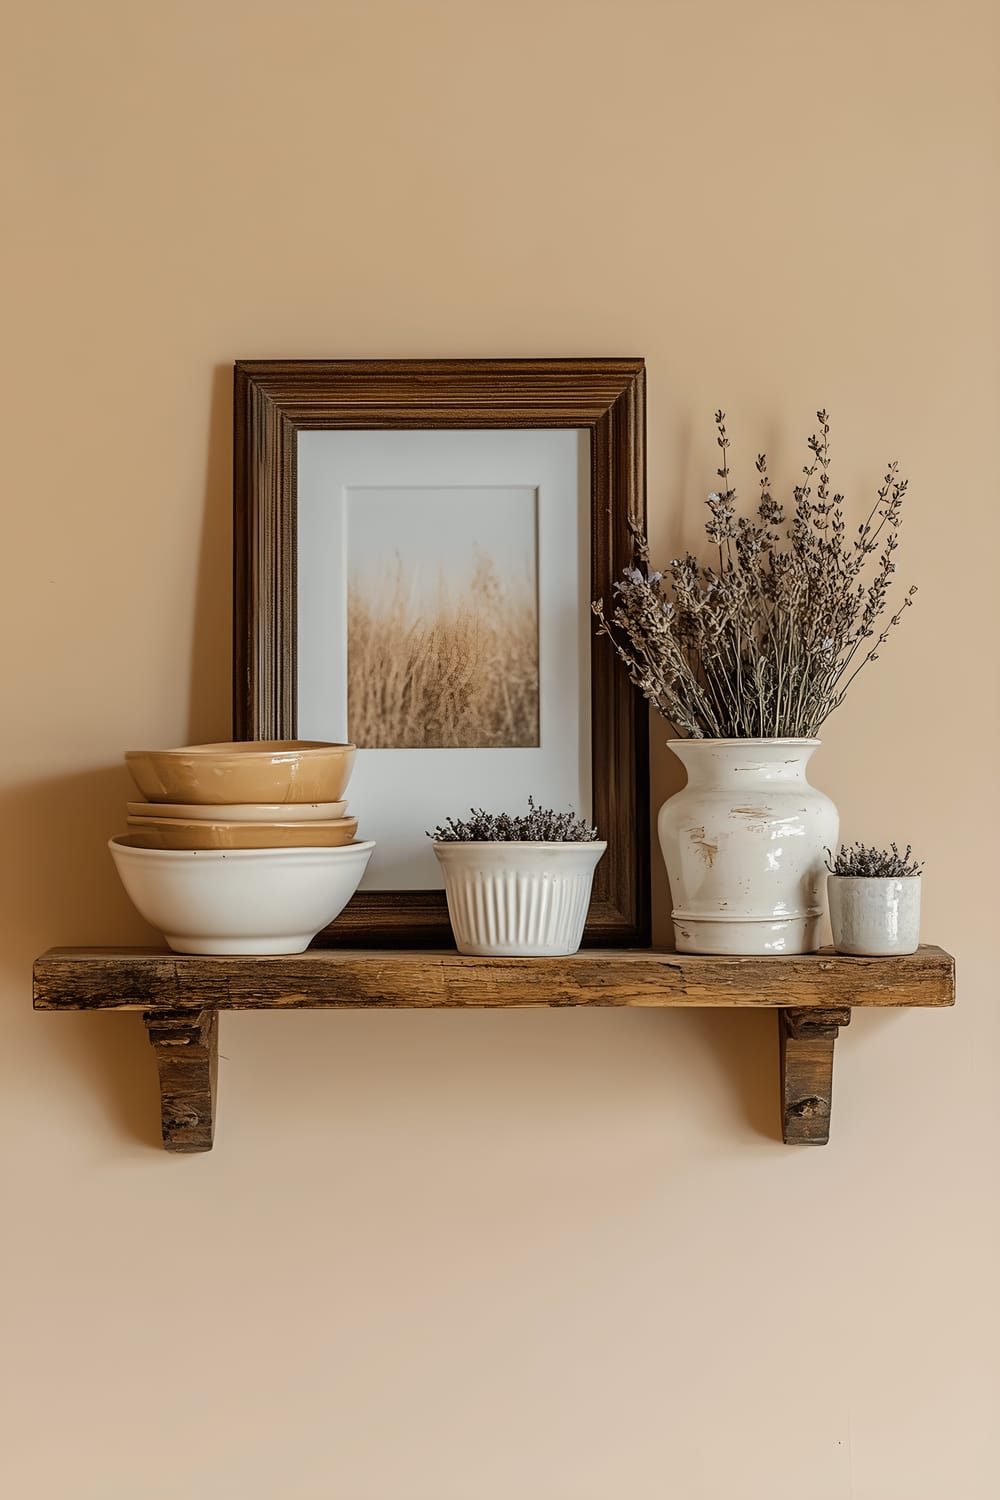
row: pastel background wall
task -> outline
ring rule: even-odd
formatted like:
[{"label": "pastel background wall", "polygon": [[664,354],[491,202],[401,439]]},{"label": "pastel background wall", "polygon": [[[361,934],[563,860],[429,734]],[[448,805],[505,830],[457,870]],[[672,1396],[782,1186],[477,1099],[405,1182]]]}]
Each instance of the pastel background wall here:
[{"label": "pastel background wall", "polygon": [[[714,0],[361,1],[34,0],[7,12],[1,95],[11,118],[4,229],[3,964],[1,1001],[0,1492],[20,1500],[709,1500],[990,1500],[998,1493],[997,1374],[996,627],[996,9],[991,0]],[[814,779],[840,802],[846,836],[912,839],[927,860],[925,934],[959,955],[960,1005],[954,1012],[858,1016],[840,1042],[833,1144],[817,1153],[777,1145],[775,1022],[762,1014],[233,1015],[224,1021],[220,1137],[214,1154],[185,1161],[158,1151],[152,1058],[138,1016],[32,1016],[29,962],[46,945],[146,939],[116,882],[103,842],[122,820],[122,748],[225,736],[229,723],[230,365],[235,357],[644,354],[648,362],[650,530],[658,557],[696,540],[714,465],[711,412],[726,407],[741,478],[765,444],[787,485],[819,404],[831,409],[838,480],[859,508],[889,456],[913,477],[899,576],[922,590],[898,637],[828,727]],[[671,784],[662,730],[654,727],[655,802]]]}]

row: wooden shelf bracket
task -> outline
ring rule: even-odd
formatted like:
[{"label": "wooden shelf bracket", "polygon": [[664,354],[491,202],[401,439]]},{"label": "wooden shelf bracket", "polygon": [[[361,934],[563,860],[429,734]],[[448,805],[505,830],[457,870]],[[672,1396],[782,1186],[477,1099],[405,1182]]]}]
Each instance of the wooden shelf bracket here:
[{"label": "wooden shelf bracket", "polygon": [[782,1111],[782,1138],[785,1144],[827,1144],[829,1140],[832,1098],[834,1047],[840,1028],[849,1024],[852,1014],[848,1007],[803,1009],[790,1007],[779,1011],[780,1058]]},{"label": "wooden shelf bracket", "polygon": [[155,1053],[159,1077],[162,1139],[165,1149],[172,1152],[189,1153],[211,1150],[214,1141],[215,1106],[218,1066],[218,1012],[215,1008],[196,1011],[148,1011],[143,1014],[147,1032]]}]

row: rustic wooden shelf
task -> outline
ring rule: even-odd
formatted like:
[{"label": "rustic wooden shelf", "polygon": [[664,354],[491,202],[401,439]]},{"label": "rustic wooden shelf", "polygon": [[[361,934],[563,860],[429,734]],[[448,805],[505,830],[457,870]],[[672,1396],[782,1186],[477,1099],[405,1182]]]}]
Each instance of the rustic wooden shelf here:
[{"label": "rustic wooden shelf", "polygon": [[942,1007],[954,1004],[954,960],[940,948],[925,946],[912,955],[890,958],[850,958],[826,949],[812,955],[765,958],[686,955],[647,949],[588,949],[569,957],[548,959],[494,959],[466,957],[451,951],[426,951],[314,949],[297,956],[197,957],[144,948],[56,948],[39,957],[34,966],[34,1006],[40,1010],[142,1010],[157,1060],[161,1094],[163,1139],[167,1150],[186,1152],[210,1150],[214,1134],[219,1010],[276,1009],[463,1008],[599,1006],[767,1008],[779,1013],[783,1141],[823,1145],[829,1138],[834,1042],[854,1007]]}]

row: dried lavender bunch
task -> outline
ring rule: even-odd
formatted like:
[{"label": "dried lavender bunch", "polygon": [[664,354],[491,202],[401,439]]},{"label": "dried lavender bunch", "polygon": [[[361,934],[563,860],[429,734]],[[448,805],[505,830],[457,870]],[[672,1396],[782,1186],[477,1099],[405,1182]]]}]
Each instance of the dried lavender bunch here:
[{"label": "dried lavender bunch", "polygon": [[527,814],[494,814],[481,809],[471,809],[469,820],[446,819],[446,823],[427,835],[437,842],[589,842],[597,840],[597,830],[571,812],[559,812],[538,807],[529,795]]},{"label": "dried lavender bunch", "polygon": [[912,848],[909,844],[902,854],[895,843],[891,844],[888,850],[865,846],[859,842],[850,846],[842,845],[836,857],[827,849],[826,866],[833,875],[857,878],[907,878],[921,875],[924,863],[911,860]]},{"label": "dried lavender bunch", "polygon": [[870,513],[855,535],[847,537],[843,494],[831,493],[828,415],[818,411],[820,430],[807,440],[811,458],[794,490],[790,516],[772,495],[765,453],[756,458],[759,493],[754,517],[736,514],[737,493],[730,480],[725,413],[715,412],[721,486],[708,497],[707,539],[718,552],[712,566],[702,565],[692,553],[671,560],[665,573],[650,570],[647,539],[633,524],[634,560],[615,587],[609,614],[602,599],[593,603],[599,634],[607,636],[639,691],[685,736],[703,738],[811,738],[841,702],[860,669],[875,659],[917,591],[911,587],[886,621],[906,484],[895,461],[889,464]]}]

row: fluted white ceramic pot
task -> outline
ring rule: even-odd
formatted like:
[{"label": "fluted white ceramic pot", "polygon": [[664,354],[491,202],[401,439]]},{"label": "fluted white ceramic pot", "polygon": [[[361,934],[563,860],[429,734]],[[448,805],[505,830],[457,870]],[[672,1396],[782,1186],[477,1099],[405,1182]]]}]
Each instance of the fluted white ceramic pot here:
[{"label": "fluted white ceramic pot", "polygon": [[676,946],[679,952],[734,955],[795,954],[815,951],[819,946],[825,888],[825,850],[837,846],[839,815],[831,800],[808,783],[805,768],[820,741],[812,739],[679,739],[668,743],[687,771],[687,785],[664,804],[659,813],[659,837],[671,888]]},{"label": "fluted white ceramic pot", "polygon": [[875,956],[914,953],[919,945],[921,876],[897,878],[848,877],[832,875],[828,875],[828,897],[834,945],[842,954]]},{"label": "fluted white ceramic pot", "polygon": [[523,957],[564,956],[578,951],[589,907],[594,871],[607,846],[605,842],[439,842],[433,844],[443,875],[450,919],[458,951],[466,955]]}]

